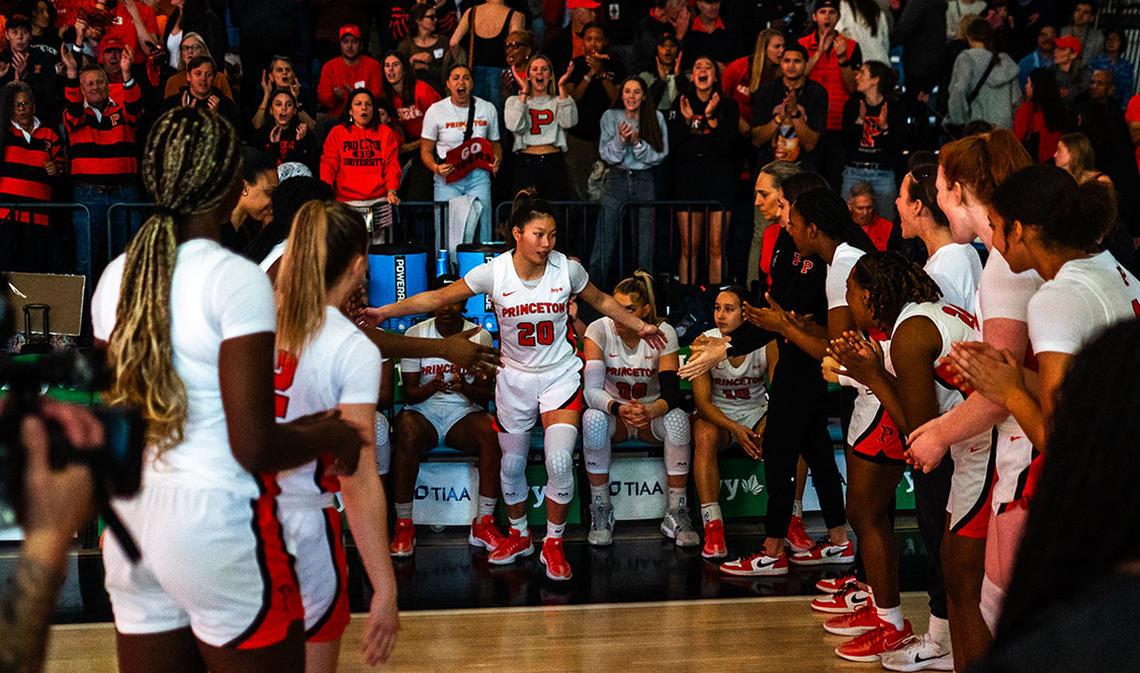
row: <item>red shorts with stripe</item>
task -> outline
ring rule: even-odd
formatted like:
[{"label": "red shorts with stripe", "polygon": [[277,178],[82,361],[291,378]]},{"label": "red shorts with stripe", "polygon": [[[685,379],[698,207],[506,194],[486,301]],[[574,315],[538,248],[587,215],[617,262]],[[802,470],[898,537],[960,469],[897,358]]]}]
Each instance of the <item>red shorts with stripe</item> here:
[{"label": "red shorts with stripe", "polygon": [[880,404],[874,417],[867,428],[852,443],[852,451],[854,455],[872,462],[891,465],[905,464],[905,448],[901,440],[901,435],[896,425]]},{"label": "red shorts with stripe", "polygon": [[127,634],[150,634],[190,627],[196,638],[211,646],[254,650],[284,641],[290,626],[304,615],[292,556],[288,553],[276,508],[277,486],[270,480],[258,480],[259,496],[251,498],[227,489],[184,488],[159,483],[148,485],[134,498],[114,501],[114,509],[132,533],[144,557],[134,566],[126,557],[113,536],[107,536],[103,549],[106,588],[110,595],[117,631]]}]

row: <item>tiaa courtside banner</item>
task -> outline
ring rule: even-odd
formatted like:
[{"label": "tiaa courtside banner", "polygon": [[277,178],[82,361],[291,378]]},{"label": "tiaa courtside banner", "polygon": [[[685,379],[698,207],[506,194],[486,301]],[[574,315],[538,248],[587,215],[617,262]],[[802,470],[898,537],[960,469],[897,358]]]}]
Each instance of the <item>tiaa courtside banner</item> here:
[{"label": "tiaa courtside banner", "polygon": [[610,493],[616,520],[659,519],[663,517],[667,504],[667,478],[662,460],[658,457],[625,457],[615,456],[612,461],[610,472]]},{"label": "tiaa courtside banner", "polygon": [[413,511],[414,524],[435,525],[469,525],[476,513],[478,488],[478,473],[475,465],[468,462],[423,462],[420,467],[414,492]]}]

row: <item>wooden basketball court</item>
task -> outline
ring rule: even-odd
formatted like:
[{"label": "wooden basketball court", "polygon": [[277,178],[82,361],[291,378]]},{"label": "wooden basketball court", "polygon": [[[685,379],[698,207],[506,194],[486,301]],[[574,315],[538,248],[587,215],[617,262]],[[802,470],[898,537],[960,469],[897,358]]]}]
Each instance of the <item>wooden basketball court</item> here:
[{"label": "wooden basketball court", "polygon": [[[709,671],[804,673],[882,669],[876,664],[858,664],[837,659],[832,649],[846,639],[825,633],[821,625],[826,617],[810,610],[811,596],[798,596],[566,606],[415,611],[401,613],[402,631],[393,658],[379,670],[366,667],[358,651],[363,615],[355,615],[346,633],[339,671],[349,673],[377,670],[407,672],[528,671],[556,672]],[[113,626],[108,624],[54,626],[46,671],[54,673],[115,673]],[[926,631],[926,594],[908,593],[903,596],[903,610],[919,633]]]}]

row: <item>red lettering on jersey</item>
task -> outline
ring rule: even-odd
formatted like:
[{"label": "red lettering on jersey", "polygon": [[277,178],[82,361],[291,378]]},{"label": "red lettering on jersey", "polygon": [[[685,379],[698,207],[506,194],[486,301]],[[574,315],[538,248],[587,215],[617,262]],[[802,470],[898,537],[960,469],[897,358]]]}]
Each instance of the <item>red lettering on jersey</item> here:
[{"label": "red lettering on jersey", "polygon": [[298,364],[297,358],[286,351],[278,350],[274,373],[275,401],[275,417],[285,419],[290,398],[282,393],[289,389],[293,382]]},{"label": "red lettering on jersey", "polygon": [[810,272],[814,266],[814,263],[810,260],[803,260],[801,268],[801,274],[806,274]]},{"label": "red lettering on jersey", "polygon": [[554,340],[554,326],[552,321],[543,321],[536,323],[519,323],[517,326],[519,345],[532,347],[536,345],[551,345]]},{"label": "red lettering on jersey", "polygon": [[554,118],[553,112],[549,110],[541,110],[529,109],[531,120],[530,133],[533,135],[539,135],[542,131],[542,127],[548,125],[553,122]]},{"label": "red lettering on jersey", "polygon": [[746,400],[750,399],[750,388],[742,388],[740,389],[725,389],[723,392],[726,399]]},{"label": "red lettering on jersey", "polygon": [[977,330],[977,322],[975,317],[967,311],[959,307],[949,304],[944,304],[942,308],[943,312],[947,314],[958,318],[971,328]]},{"label": "red lettering on jersey", "polygon": [[1134,299],[1132,301],[1132,307],[1135,315],[1140,317],[1140,300]]},{"label": "red lettering on jersey", "polygon": [[627,400],[639,399],[645,396],[647,392],[647,384],[643,383],[638,383],[631,386],[628,382],[616,382],[616,386],[620,397]]},{"label": "red lettering on jersey", "polygon": [[1129,286],[1130,285],[1127,278],[1127,275],[1120,265],[1117,265],[1116,268],[1125,286]]}]

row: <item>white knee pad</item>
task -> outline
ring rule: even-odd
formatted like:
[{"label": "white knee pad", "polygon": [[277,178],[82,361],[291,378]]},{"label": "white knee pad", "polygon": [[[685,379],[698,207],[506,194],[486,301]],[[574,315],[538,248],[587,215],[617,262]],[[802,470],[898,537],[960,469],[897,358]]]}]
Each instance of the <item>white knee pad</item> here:
[{"label": "white knee pad", "polygon": [[664,442],[664,458],[667,475],[687,475],[690,470],[691,432],[690,420],[682,409],[672,409],[663,416],[653,420],[651,427],[654,434]]},{"label": "white knee pad", "polygon": [[582,434],[583,456],[586,466],[586,471],[591,474],[608,474],[610,468],[612,451],[611,438],[616,428],[616,420],[612,415],[597,409],[587,409],[582,416]]},{"label": "white knee pad", "polygon": [[578,431],[574,425],[559,423],[546,428],[544,437],[545,451],[545,461],[548,477],[545,496],[557,504],[569,504],[574,496],[574,472],[572,452],[577,439]]},{"label": "white knee pad", "polygon": [[1000,617],[1006,594],[1004,590],[987,576],[983,580],[980,593],[980,610],[983,618],[991,634],[995,634]]},{"label": "white knee pad", "polygon": [[382,413],[378,411],[375,414],[375,435],[376,461],[379,475],[385,475],[389,473],[391,458],[390,427],[387,417]]},{"label": "white knee pad", "polygon": [[498,436],[500,447],[502,452],[500,474],[501,489],[504,502],[508,505],[513,505],[525,501],[527,497],[527,486],[525,474],[529,449],[530,436],[526,433],[505,433],[499,432]]}]

